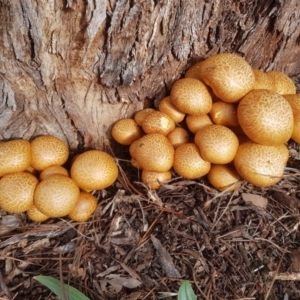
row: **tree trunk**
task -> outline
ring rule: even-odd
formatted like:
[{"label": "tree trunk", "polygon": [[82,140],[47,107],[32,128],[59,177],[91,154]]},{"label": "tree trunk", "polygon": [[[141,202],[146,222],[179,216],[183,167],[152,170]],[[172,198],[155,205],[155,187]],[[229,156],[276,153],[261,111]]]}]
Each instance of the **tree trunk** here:
[{"label": "tree trunk", "polygon": [[67,0],[63,1],[43,0],[0,0],[1,55],[0,62],[0,139],[8,139],[17,137],[27,139],[42,134],[53,134],[67,141],[72,149],[80,148],[101,148],[110,136],[109,131],[112,123],[121,118],[130,117],[138,110],[157,102],[168,93],[173,82],[180,77],[191,64],[218,52],[235,52],[241,54],[253,67],[265,70],[275,69],[280,70],[295,79],[299,78],[300,68],[299,52],[300,36],[300,6],[298,0],[255,0],[251,1],[223,0],[210,1],[190,0],[86,0]]}]

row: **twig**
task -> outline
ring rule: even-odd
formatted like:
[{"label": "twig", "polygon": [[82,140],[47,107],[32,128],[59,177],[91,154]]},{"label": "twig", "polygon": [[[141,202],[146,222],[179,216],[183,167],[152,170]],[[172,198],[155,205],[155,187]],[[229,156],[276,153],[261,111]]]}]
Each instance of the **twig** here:
[{"label": "twig", "polygon": [[10,292],[4,281],[4,280],[1,270],[0,272],[0,286],[2,290],[9,299],[13,298],[12,297]]},{"label": "twig", "polygon": [[300,272],[293,272],[289,273],[291,272],[281,273],[277,274],[276,272],[269,272],[270,276],[273,276],[273,279],[275,276],[275,280],[300,280]]}]

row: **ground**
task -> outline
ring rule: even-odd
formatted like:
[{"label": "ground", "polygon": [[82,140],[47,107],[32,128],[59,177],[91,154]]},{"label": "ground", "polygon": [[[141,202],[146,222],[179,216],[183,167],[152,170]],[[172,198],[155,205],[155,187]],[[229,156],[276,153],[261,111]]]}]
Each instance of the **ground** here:
[{"label": "ground", "polygon": [[129,157],[126,151],[118,155],[121,172],[118,181],[111,187],[104,191],[95,193],[99,201],[98,210],[86,223],[74,223],[67,219],[55,219],[39,224],[28,221],[24,215],[8,215],[1,210],[0,241],[0,299],[57,299],[52,293],[33,278],[38,275],[50,275],[67,283],[78,289],[91,299],[177,299],[174,295],[185,278],[190,281],[198,299],[300,299],[300,232],[299,227],[300,190],[299,186],[300,154],[298,145],[290,141],[290,159],[283,179],[277,184],[269,188],[256,188],[243,181],[234,193],[221,193],[211,187],[205,178],[192,181],[176,177],[156,192],[150,190],[140,182],[138,173],[125,159]]}]

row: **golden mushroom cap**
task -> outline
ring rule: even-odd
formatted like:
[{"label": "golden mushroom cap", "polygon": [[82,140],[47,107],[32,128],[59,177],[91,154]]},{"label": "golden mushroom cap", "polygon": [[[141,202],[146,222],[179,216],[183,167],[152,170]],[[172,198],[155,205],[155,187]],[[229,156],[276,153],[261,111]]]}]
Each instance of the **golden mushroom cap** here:
[{"label": "golden mushroom cap", "polygon": [[35,222],[43,222],[49,219],[50,217],[44,214],[39,210],[37,208],[34,204],[33,206],[26,211],[27,215],[29,219]]},{"label": "golden mushroom cap", "polygon": [[170,117],[175,123],[179,123],[184,120],[185,115],[186,114],[180,111],[175,107],[171,101],[171,97],[169,96],[167,96],[160,101],[158,108],[160,112],[164,113]]},{"label": "golden mushroom cap", "polygon": [[14,173],[3,176],[0,180],[0,207],[10,213],[21,213],[27,211],[33,204],[33,197],[35,189],[38,183],[38,179],[33,175],[27,172],[17,172],[19,173]]},{"label": "golden mushroom cap", "polygon": [[5,141],[0,142],[0,177],[12,173],[25,171],[29,167],[31,163],[31,159],[30,142],[26,140],[18,139],[17,140]]},{"label": "golden mushroom cap", "polygon": [[253,72],[255,77],[255,83],[253,89],[265,89],[273,91],[275,91],[275,81],[273,77],[268,75],[267,73],[258,69],[252,69]]},{"label": "golden mushroom cap", "polygon": [[65,142],[58,138],[50,135],[40,136],[35,138],[31,143],[31,149],[32,161],[31,166],[35,169],[41,171],[48,167],[55,165],[63,165],[67,160],[69,155],[69,151],[68,146]]},{"label": "golden mushroom cap", "polygon": [[225,53],[213,55],[202,61],[199,67],[199,71],[201,78],[207,85],[211,87],[215,95],[223,101],[231,103],[236,102],[254,88],[255,78],[251,67],[247,61],[237,54]]},{"label": "golden mushroom cap", "polygon": [[58,174],[49,177],[45,179],[38,184],[36,188],[33,196],[34,204],[39,211],[48,216],[52,218],[56,218],[65,216],[72,210],[76,203],[80,193],[79,187],[77,185],[74,180],[64,175]]},{"label": "golden mushroom cap", "polygon": [[234,159],[234,164],[236,169],[241,176],[243,178],[252,184],[258,187],[268,187],[277,183],[282,177],[286,163],[286,157],[282,150],[281,146],[273,146],[261,145],[250,141],[244,143],[240,145],[236,155]]},{"label": "golden mushroom cap", "polygon": [[284,73],[279,71],[273,70],[265,73],[274,80],[274,87],[275,85],[274,91],[282,95],[285,94],[296,94],[296,87],[293,81]]},{"label": "golden mushroom cap", "polygon": [[158,133],[152,133],[144,136],[138,140],[134,154],[135,155],[135,159],[138,163],[144,170],[158,172],[164,172],[170,170],[173,164],[174,158],[174,149],[172,145],[169,141],[166,136]]},{"label": "golden mushroom cap", "polygon": [[293,115],[294,124],[293,127],[292,138],[295,142],[300,143],[300,94],[289,94],[287,95],[283,95],[290,105],[292,109]]},{"label": "golden mushroom cap", "polygon": [[235,190],[236,188],[235,182],[236,184],[240,179],[241,181],[241,177],[232,164],[224,164],[220,165],[216,164],[212,164],[210,170],[207,175],[208,180],[211,184],[214,187],[220,191],[224,191],[225,190],[229,192]]},{"label": "golden mushroom cap", "polygon": [[141,137],[142,137],[143,133],[142,129],[138,125],[135,121],[134,119],[126,118],[127,119],[122,119],[118,121],[113,125],[111,133],[114,140],[123,145],[129,145],[136,140]]},{"label": "golden mushroom cap", "polygon": [[294,120],[293,119],[293,112],[291,107],[287,100],[281,95],[275,92],[267,90],[253,90],[246,95],[240,102],[238,106],[238,117],[240,125],[246,135],[254,142],[265,145],[278,145],[287,142],[292,136]]},{"label": "golden mushroom cap", "polygon": [[55,166],[57,165],[48,167],[42,171],[41,172],[39,175],[39,180],[41,181],[49,177],[50,176],[57,174],[61,174],[67,176],[69,176],[69,173],[67,169],[61,166]]},{"label": "golden mushroom cap", "polygon": [[195,138],[195,143],[198,147],[201,155],[204,160],[216,164],[227,164],[233,160],[238,149],[239,141],[237,137],[232,130],[222,125],[208,125],[202,128],[196,133]]},{"label": "golden mushroom cap", "polygon": [[213,103],[211,111],[209,113],[214,124],[228,126],[228,127],[232,127],[239,126],[239,123],[237,115],[237,104],[233,103],[229,103],[222,101],[217,101]]},{"label": "golden mushroom cap", "polygon": [[202,128],[208,125],[214,124],[213,123],[210,116],[207,114],[204,115],[200,115],[198,116],[192,115],[188,115],[186,118],[186,123],[188,128],[191,132],[195,134]]},{"label": "golden mushroom cap", "polygon": [[156,111],[146,116],[143,123],[142,122],[142,127],[145,133],[149,134],[150,133],[159,133],[165,135],[166,135],[170,132],[175,129],[175,123],[171,117],[164,113],[159,111]]},{"label": "golden mushroom cap", "polygon": [[192,78],[196,79],[201,80],[201,77],[199,71],[200,73],[200,69],[202,61],[198,62],[194,64],[187,70],[185,74],[185,78]]},{"label": "golden mushroom cap", "polygon": [[151,189],[155,190],[160,188],[162,183],[172,178],[172,174],[170,171],[162,172],[156,172],[143,170],[142,173],[142,182],[148,185],[150,188]]},{"label": "golden mushroom cap", "polygon": [[175,148],[176,148],[181,145],[189,142],[189,138],[190,139],[188,131],[181,127],[177,127],[167,135],[167,137],[170,142],[173,146]]},{"label": "golden mushroom cap", "polygon": [[212,98],[208,88],[205,83],[199,80],[192,78],[183,78],[176,81],[173,85],[171,89],[170,95],[172,104],[180,111],[187,114],[196,115],[200,115],[207,114],[211,110],[212,104]]},{"label": "golden mushroom cap", "polygon": [[139,126],[142,126],[142,124],[144,121],[145,117],[154,112],[155,112],[155,109],[151,108],[146,108],[144,109],[139,111],[135,114],[134,119]]},{"label": "golden mushroom cap", "polygon": [[190,179],[195,179],[201,177],[205,175],[209,172],[211,164],[203,159],[200,154],[198,147],[193,143],[188,143],[181,145],[175,149],[175,153],[173,167],[177,174],[183,177]]},{"label": "golden mushroom cap", "polygon": [[97,190],[105,189],[114,183],[118,176],[118,168],[116,163],[113,157],[106,153],[102,151],[98,150],[89,150],[77,156],[71,167],[70,176],[77,184],[80,188],[86,191]]},{"label": "golden mushroom cap", "polygon": [[71,211],[69,212],[68,217],[74,221],[79,222],[86,222],[95,211],[97,207],[97,201],[96,197],[91,194],[90,193],[81,191],[78,199],[75,205]]}]

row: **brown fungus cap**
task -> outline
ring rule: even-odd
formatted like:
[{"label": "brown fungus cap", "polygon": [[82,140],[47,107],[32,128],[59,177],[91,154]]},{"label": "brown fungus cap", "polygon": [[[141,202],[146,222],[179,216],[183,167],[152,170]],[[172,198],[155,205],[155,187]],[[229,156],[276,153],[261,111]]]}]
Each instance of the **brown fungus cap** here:
[{"label": "brown fungus cap", "polygon": [[161,183],[165,183],[164,182],[171,179],[172,178],[172,174],[170,171],[162,172],[156,172],[143,170],[142,173],[142,181],[151,189],[155,190],[160,188],[161,186],[160,182]]},{"label": "brown fungus cap", "polygon": [[159,133],[165,135],[166,135],[170,132],[175,129],[175,123],[172,118],[168,115],[164,113],[159,111],[156,111],[146,116],[142,124],[142,127],[145,133],[149,134],[150,133]]}]

